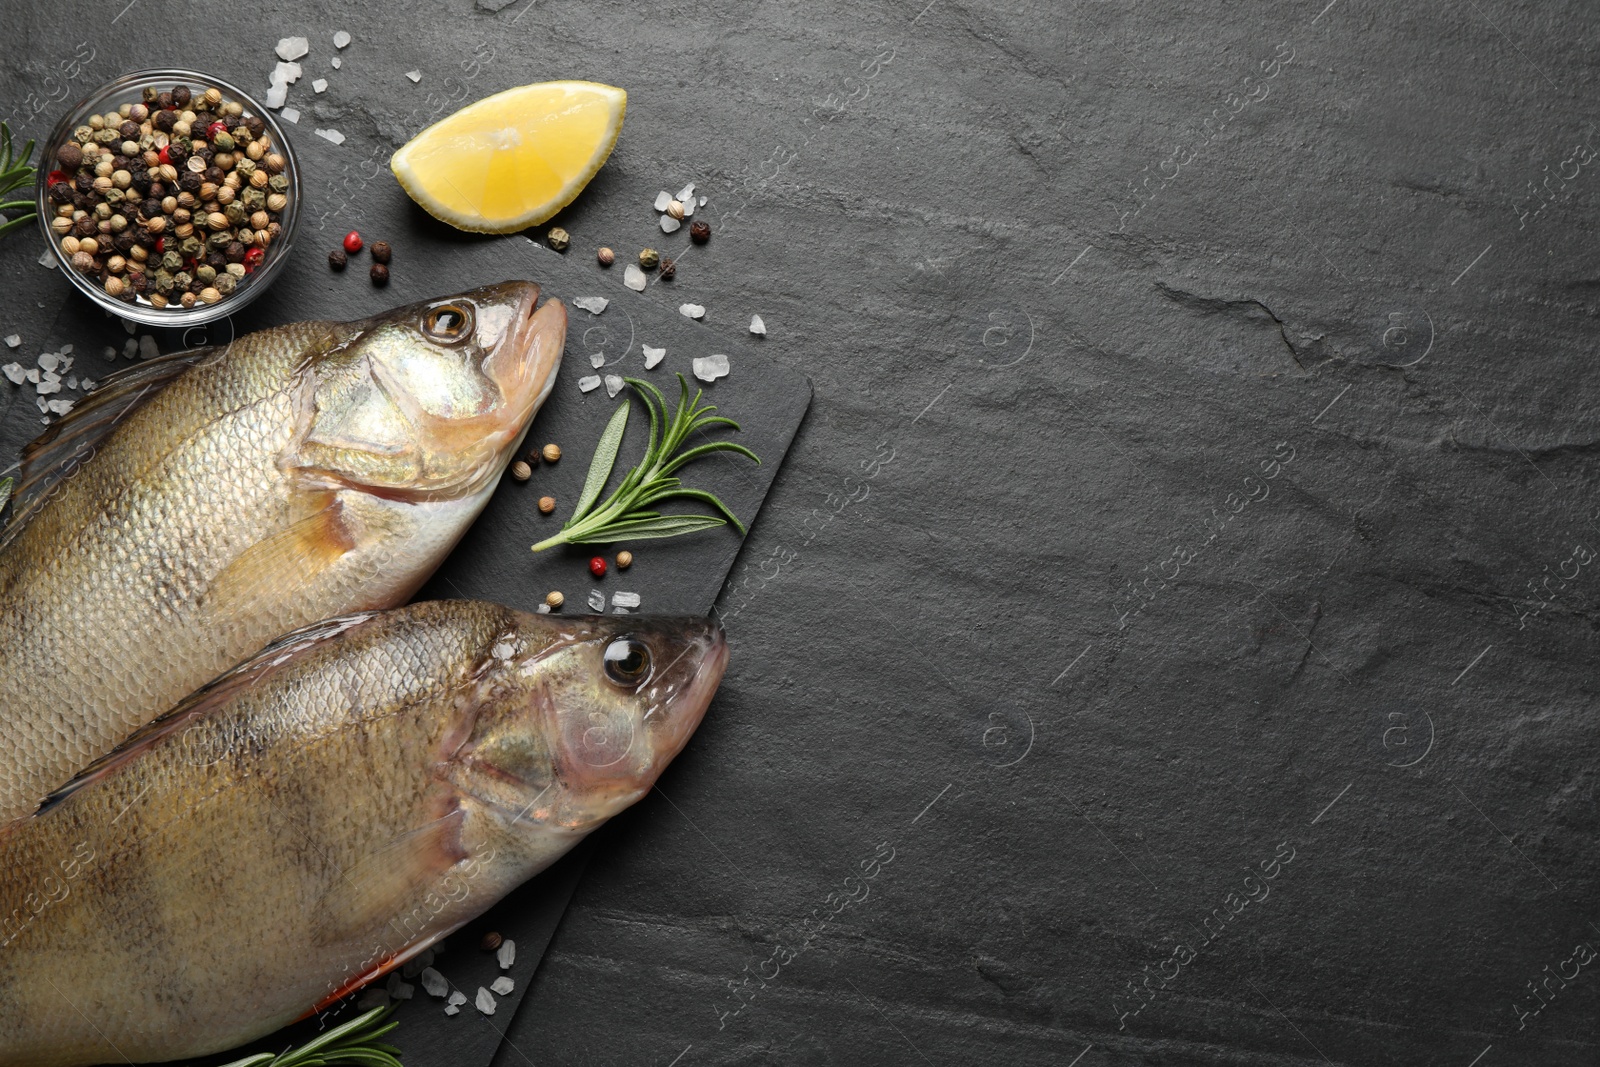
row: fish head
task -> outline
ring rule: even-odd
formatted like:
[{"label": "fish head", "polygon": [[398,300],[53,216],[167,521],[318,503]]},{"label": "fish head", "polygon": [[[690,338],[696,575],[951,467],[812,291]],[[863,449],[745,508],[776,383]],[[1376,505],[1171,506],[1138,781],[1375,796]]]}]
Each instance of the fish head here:
[{"label": "fish head", "polygon": [[615,616],[527,616],[495,645],[491,666],[483,673],[469,734],[453,759],[457,789],[479,800],[512,835],[537,828],[564,833],[585,833],[644,796],[699,725],[727,666],[728,648],[721,624],[707,618]]},{"label": "fish head", "polygon": [[409,499],[457,499],[492,487],[554,383],[565,339],[566,310],[556,299],[537,306],[540,288],[531,282],[509,281],[398,308],[340,328],[333,344],[309,357],[302,369],[302,429],[287,461],[312,483],[330,488],[354,487]]}]

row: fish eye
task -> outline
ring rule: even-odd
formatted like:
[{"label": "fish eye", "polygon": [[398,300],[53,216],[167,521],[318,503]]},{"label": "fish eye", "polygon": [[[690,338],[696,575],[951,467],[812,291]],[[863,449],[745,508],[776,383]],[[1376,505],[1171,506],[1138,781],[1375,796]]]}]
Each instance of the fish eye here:
[{"label": "fish eye", "polygon": [[473,327],[473,317],[470,309],[462,305],[452,304],[445,304],[430,309],[423,320],[423,331],[433,339],[447,343],[453,343],[471,334]]},{"label": "fish eye", "polygon": [[651,659],[649,648],[642,642],[632,637],[622,637],[614,640],[607,646],[604,656],[606,674],[616,684],[626,687],[634,687],[644,682],[650,673]]}]

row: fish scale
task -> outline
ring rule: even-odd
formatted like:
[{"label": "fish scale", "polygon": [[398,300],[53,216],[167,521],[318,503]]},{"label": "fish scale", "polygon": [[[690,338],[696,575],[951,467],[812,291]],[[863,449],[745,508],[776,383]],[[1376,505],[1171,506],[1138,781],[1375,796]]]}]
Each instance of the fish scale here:
[{"label": "fish scale", "polygon": [[[726,645],[719,625],[707,619],[538,616],[479,602],[449,600],[327,621],[284,639],[183,703],[55,796],[40,813],[0,826],[0,1062],[21,1067],[66,1067],[123,1060],[145,1062],[203,1055],[244,1043],[302,1017],[363,978],[371,979],[474,917],[649,789],[698,724],[726,666]],[[648,667],[638,676],[616,677],[608,665],[618,644],[643,651]],[[625,748],[593,744],[601,736],[628,738]]]},{"label": "fish scale", "polygon": [[[482,507],[554,379],[564,339],[566,311],[554,300],[535,311],[538,286],[510,282],[399,309],[357,323],[299,323],[247,335],[225,348],[151,362],[108,381],[40,442],[99,420],[111,424],[87,441],[74,471],[29,493],[29,468],[24,468],[19,510],[0,552],[0,821],[26,815],[50,791],[195,688],[288,630],[343,612],[401,604],[422,584]],[[433,416],[440,397],[406,392],[406,380],[478,400],[452,416]],[[448,339],[429,331],[433,313],[445,307],[462,311],[473,327]],[[341,399],[353,381],[381,399],[356,421]],[[409,449],[405,469],[396,466],[396,440]],[[420,464],[431,480],[419,484],[411,470]],[[363,426],[383,439],[362,440]]]}]

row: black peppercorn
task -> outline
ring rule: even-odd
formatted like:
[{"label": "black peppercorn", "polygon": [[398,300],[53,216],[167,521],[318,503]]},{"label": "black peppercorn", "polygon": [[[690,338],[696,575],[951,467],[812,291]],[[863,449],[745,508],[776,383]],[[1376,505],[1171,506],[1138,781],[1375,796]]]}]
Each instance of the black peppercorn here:
[{"label": "black peppercorn", "polygon": [[131,230],[125,230],[113,239],[113,244],[119,253],[127,257],[136,243],[135,233]]},{"label": "black peppercorn", "polygon": [[217,116],[208,110],[203,109],[196,112],[196,117],[191,125],[196,137],[208,137],[207,128],[217,120]]},{"label": "black peppercorn", "polygon": [[191,91],[187,85],[178,85],[173,88],[172,94],[173,100],[175,105],[180,108],[186,108],[191,100]]},{"label": "black peppercorn", "polygon": [[149,280],[147,275],[142,272],[137,272],[130,275],[129,281],[134,291],[141,293],[145,293],[149,288]]},{"label": "black peppercorn", "polygon": [[370,248],[370,254],[375,262],[381,264],[389,264],[392,256],[392,249],[388,241],[374,241]]},{"label": "black peppercorn", "polygon": [[328,262],[331,269],[337,271],[342,271],[346,268],[348,261],[348,256],[342,248],[336,248],[328,253]]},{"label": "black peppercorn", "polygon": [[147,192],[149,197],[159,200],[167,195],[167,189],[165,185],[158,181],[151,181]]},{"label": "black peppercorn", "polygon": [[74,226],[74,234],[80,238],[96,236],[98,232],[95,220],[92,216],[86,216],[77,220]]},{"label": "black peppercorn", "polygon": [[675,259],[665,258],[661,260],[659,270],[659,277],[663,280],[667,280],[672,279],[675,275],[676,266]]},{"label": "black peppercorn", "polygon": [[81,148],[77,143],[69,141],[58,150],[57,157],[62,167],[67,170],[74,170],[82,163],[83,157]]},{"label": "black peppercorn", "polygon": [[169,111],[158,111],[154,117],[153,122],[156,129],[164,133],[170,133],[176,124],[176,118],[173,112]]},{"label": "black peppercorn", "polygon": [[63,181],[50,186],[49,197],[53,202],[60,204],[67,204],[72,202],[75,190],[71,184]]},{"label": "black peppercorn", "polygon": [[[224,270],[230,261],[225,252],[219,251],[214,251],[207,255],[205,262],[219,272]],[[242,262],[242,253],[240,259]]]},{"label": "black peppercorn", "polygon": [[127,303],[132,303],[136,302],[137,294],[133,288],[125,286],[117,295],[117,299]]},{"label": "black peppercorn", "polygon": [[191,142],[189,155],[199,157],[208,164],[214,155],[214,150],[209,144],[197,138]]},{"label": "black peppercorn", "polygon": [[200,175],[186,170],[179,178],[179,188],[184,191],[191,193],[197,192],[203,183]]},{"label": "black peppercorn", "polygon": [[156,107],[162,110],[171,110],[175,103],[172,92],[162,92],[158,94],[155,103]]},{"label": "black peppercorn", "polygon": [[74,176],[73,185],[78,192],[87,193],[92,190],[94,175],[86,171],[80,171]]},{"label": "black peppercorn", "polygon": [[376,286],[386,286],[389,281],[389,268],[385,265],[381,263],[374,263],[370,269],[370,276],[372,283]]},{"label": "black peppercorn", "polygon": [[161,214],[161,204],[159,199],[151,198],[143,201],[140,209],[144,220],[152,219]]},{"label": "black peppercorn", "polygon": [[187,160],[190,153],[186,146],[177,142],[171,142],[167,147],[168,160],[174,167],[181,167]]},{"label": "black peppercorn", "polygon": [[226,176],[225,172],[219,167],[214,165],[208,167],[204,172],[204,179],[208,182],[220,185],[224,180]]},{"label": "black peppercorn", "polygon": [[124,120],[119,127],[119,131],[124,141],[135,140],[139,137],[140,131],[139,124],[129,120]]},{"label": "black peppercorn", "polygon": [[690,227],[690,236],[693,242],[697,244],[705,244],[709,239],[711,232],[709,224],[702,220],[695,220]]},{"label": "black peppercorn", "polygon": [[224,258],[226,263],[238,263],[243,262],[247,250],[245,245],[239,241],[232,241],[226,247],[224,251]]}]

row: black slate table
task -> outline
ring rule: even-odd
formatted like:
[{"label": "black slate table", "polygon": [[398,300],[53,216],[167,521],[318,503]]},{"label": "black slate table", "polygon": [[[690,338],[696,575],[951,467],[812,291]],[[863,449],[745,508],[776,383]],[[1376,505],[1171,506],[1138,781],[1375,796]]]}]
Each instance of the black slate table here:
[{"label": "black slate table", "polygon": [[[324,95],[296,85],[300,138],[337,127],[348,167],[327,177],[354,204],[385,185],[387,153],[455,101],[548,77],[592,77],[630,90],[627,126],[607,168],[558,222],[573,233],[572,257],[688,244],[655,228],[654,195],[696,181],[715,235],[646,300],[703,303],[712,328],[736,332],[762,314],[765,353],[812,378],[815,403],[719,604],[735,649],[728,677],[697,739],[652,796],[610,826],[495,1061],[499,1064],[1397,1064],[1465,1067],[1595,1063],[1600,1007],[1595,683],[1597,314],[1595,10],[1592,4],[1310,2],[669,4],[550,0],[173,6],[8,3],[0,109],[29,134],[49,125],[27,96],[83,40],[97,50],[79,89],[136,65],[185,60],[264,89],[278,36],[306,34],[323,69],[337,28],[356,36]],[[0,244],[8,322],[60,293],[30,237]]]}]

